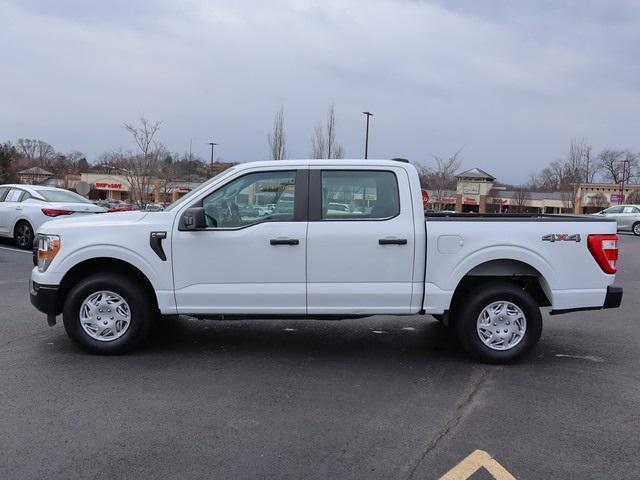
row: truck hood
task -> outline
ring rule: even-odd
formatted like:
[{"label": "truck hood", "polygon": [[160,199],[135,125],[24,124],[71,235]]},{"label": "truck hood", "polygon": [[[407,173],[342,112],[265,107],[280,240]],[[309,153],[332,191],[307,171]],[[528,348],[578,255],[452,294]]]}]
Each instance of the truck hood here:
[{"label": "truck hood", "polygon": [[78,228],[84,230],[90,228],[99,227],[108,225],[109,227],[130,225],[138,222],[147,216],[149,212],[137,211],[129,212],[118,212],[98,214],[57,219],[46,222],[38,229],[38,233],[44,233],[55,234],[57,231]]}]

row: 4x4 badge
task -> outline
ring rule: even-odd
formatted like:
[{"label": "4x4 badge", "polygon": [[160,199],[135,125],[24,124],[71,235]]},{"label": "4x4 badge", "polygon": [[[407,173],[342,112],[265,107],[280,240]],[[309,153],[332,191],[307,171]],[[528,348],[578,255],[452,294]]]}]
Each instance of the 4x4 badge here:
[{"label": "4x4 badge", "polygon": [[558,242],[556,241],[568,241],[581,242],[581,238],[580,234],[547,234],[542,237],[542,241]]}]

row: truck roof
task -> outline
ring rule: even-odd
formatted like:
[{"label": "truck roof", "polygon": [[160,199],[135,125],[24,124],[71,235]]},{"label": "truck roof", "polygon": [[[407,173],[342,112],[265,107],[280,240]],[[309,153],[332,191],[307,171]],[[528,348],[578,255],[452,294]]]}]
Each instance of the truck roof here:
[{"label": "truck roof", "polygon": [[383,166],[396,167],[400,166],[405,168],[412,164],[407,161],[403,160],[377,159],[287,159],[285,160],[253,161],[240,163],[231,168],[235,171],[258,167],[270,167],[274,166],[291,167],[314,166],[352,166],[356,167],[373,166]]}]

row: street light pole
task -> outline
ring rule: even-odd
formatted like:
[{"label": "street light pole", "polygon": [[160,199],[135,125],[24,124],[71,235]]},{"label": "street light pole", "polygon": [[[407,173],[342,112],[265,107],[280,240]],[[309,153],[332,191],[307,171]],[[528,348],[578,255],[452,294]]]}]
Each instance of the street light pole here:
[{"label": "street light pole", "polygon": [[214,151],[214,146],[218,145],[219,144],[212,142],[210,142],[207,144],[211,146],[210,171],[209,174],[210,177],[214,176],[213,175],[213,171]]},{"label": "street light pole", "polygon": [[365,148],[364,159],[368,159],[368,149],[369,129],[369,125],[370,117],[374,115],[368,111],[364,111],[366,112],[362,112],[366,117],[366,131],[365,144]]}]

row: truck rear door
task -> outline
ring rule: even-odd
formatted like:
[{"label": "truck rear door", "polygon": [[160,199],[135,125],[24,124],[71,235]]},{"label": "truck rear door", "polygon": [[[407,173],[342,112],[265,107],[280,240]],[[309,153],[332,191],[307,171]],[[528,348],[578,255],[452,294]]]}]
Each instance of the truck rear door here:
[{"label": "truck rear door", "polygon": [[309,314],[340,314],[409,313],[411,303],[415,240],[413,212],[408,177],[405,169],[394,167],[346,167],[312,166],[310,170],[309,199],[309,219],[307,239],[307,309]]}]

